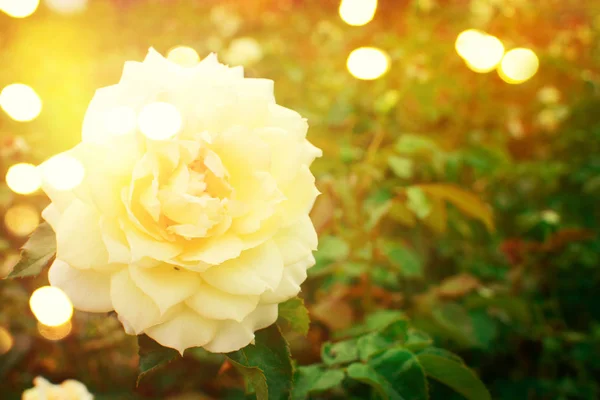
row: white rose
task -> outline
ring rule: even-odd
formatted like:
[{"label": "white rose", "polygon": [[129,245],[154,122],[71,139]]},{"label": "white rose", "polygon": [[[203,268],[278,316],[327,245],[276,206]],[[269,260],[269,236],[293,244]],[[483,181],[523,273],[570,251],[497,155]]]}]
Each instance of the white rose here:
[{"label": "white rose", "polygon": [[41,377],[34,378],[34,387],[26,390],[22,395],[22,400],[93,400],[94,396],[90,394],[85,385],[78,381],[74,380],[67,380],[59,385],[55,385]]},{"label": "white rose", "polygon": [[[53,202],[42,213],[57,234],[57,256],[49,272],[50,283],[66,292],[77,309],[92,312],[115,311],[129,334],[146,334],[161,344],[181,351],[200,346],[211,352],[231,352],[248,345],[254,338],[254,332],[275,323],[279,303],[297,295],[308,270],[315,262],[311,252],[317,248],[317,236],[308,214],[318,193],[309,166],[322,152],[306,140],[307,123],[299,114],[276,104],[271,80],[244,78],[242,67],[227,68],[212,54],[195,66],[186,68],[173,64],[151,49],[144,62],[126,62],[120,84],[97,90],[84,119],[82,143],[66,153],[80,161],[85,169],[85,178],[75,189],[58,191],[46,182],[43,187]],[[174,137],[159,141],[147,139],[136,126],[129,133],[115,127],[115,115],[122,119],[120,128],[128,125],[127,109],[139,114],[143,107],[157,101],[170,103],[180,112],[182,125]]]}]

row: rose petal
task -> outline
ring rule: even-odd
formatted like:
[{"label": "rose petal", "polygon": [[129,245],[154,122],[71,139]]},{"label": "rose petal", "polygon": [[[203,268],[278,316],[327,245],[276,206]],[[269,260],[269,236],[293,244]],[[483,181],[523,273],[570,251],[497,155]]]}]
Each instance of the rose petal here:
[{"label": "rose petal", "polygon": [[70,206],[65,210],[58,224],[56,232],[57,244],[57,258],[77,268],[85,268],[100,267],[108,263],[108,253],[102,239],[102,233],[100,229],[100,217],[94,209],[79,200],[74,200]]},{"label": "rose petal", "polygon": [[255,295],[233,295],[217,289],[207,284],[203,284],[195,295],[186,300],[187,305],[203,317],[219,320],[232,319],[237,321],[241,321],[251,312],[255,309],[258,303],[259,296]]},{"label": "rose petal", "polygon": [[166,347],[173,348],[179,351],[182,355],[187,348],[203,346],[214,338],[217,331],[217,322],[213,320],[203,318],[189,308],[184,308],[181,312],[176,314],[173,318],[165,322],[147,329],[145,333],[160,344]]},{"label": "rose petal", "polygon": [[48,278],[51,285],[59,288],[65,292],[73,304],[76,309],[89,312],[108,312],[113,310],[110,293],[111,275],[90,270],[82,270],[71,267],[66,263],[58,259],[53,262],[48,273]]},{"label": "rose petal", "polygon": [[283,277],[278,287],[273,291],[268,291],[263,294],[260,299],[261,303],[281,303],[297,295],[301,289],[300,285],[307,279],[307,269],[315,264],[315,259],[311,252],[308,257],[294,264],[286,266],[283,271]]},{"label": "rose petal", "polygon": [[160,322],[161,313],[158,307],[149,296],[139,289],[131,278],[130,273],[128,269],[124,269],[112,275],[111,284],[111,298],[113,306],[120,318],[124,319],[136,334],[140,334],[146,329]]},{"label": "rose petal", "polygon": [[206,350],[216,353],[225,353],[239,350],[252,342],[255,336],[255,331],[271,325],[277,320],[278,314],[278,306],[269,304],[259,306],[241,322],[231,321],[222,321],[219,326],[217,334],[213,340],[203,346]]},{"label": "rose petal", "polygon": [[224,234],[225,235],[201,241],[202,245],[198,247],[195,242],[191,242],[193,247],[197,247],[192,250],[188,250],[180,256],[181,260],[186,261],[199,261],[214,265],[220,264],[228,260],[233,259],[239,256],[242,250],[244,245],[241,239],[236,236]]},{"label": "rose petal", "polygon": [[238,258],[230,260],[218,266],[213,267],[202,273],[202,278],[215,287],[221,290],[232,294],[243,295],[261,295],[265,290],[276,288],[280,283],[283,271],[283,262],[282,257],[277,247],[273,241],[268,241],[263,244],[255,248],[244,251]]},{"label": "rose petal", "polygon": [[283,257],[285,265],[293,264],[307,257],[310,252],[317,250],[318,238],[313,224],[308,215],[304,215],[298,219],[295,223],[283,229],[274,236],[274,240],[278,246]]},{"label": "rose petal", "polygon": [[139,267],[131,265],[130,268],[130,275],[136,286],[149,296],[160,309],[161,314],[164,314],[170,307],[183,301],[197,291],[200,286],[201,280],[197,273],[189,272],[185,270],[178,270],[171,266],[161,266],[149,268]]},{"label": "rose petal", "polygon": [[320,194],[315,185],[315,179],[307,166],[303,164],[296,176],[280,189],[288,199],[281,203],[282,210],[286,221],[294,221],[303,216],[308,215],[315,201],[316,197]]}]

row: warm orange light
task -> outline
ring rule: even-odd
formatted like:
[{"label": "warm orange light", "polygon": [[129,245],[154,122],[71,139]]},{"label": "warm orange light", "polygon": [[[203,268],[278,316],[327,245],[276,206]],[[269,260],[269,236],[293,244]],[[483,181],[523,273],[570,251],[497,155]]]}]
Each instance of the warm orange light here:
[{"label": "warm orange light", "polygon": [[4,328],[0,326],[0,356],[9,352],[12,347],[14,342],[12,335]]},{"label": "warm orange light", "polygon": [[361,26],[370,22],[374,17],[377,7],[377,0],[342,0],[339,7],[339,14],[342,20],[348,24],[354,26]]},{"label": "warm orange light", "polygon": [[536,54],[532,50],[525,48],[515,48],[506,53],[498,70],[499,76],[506,82],[510,84],[520,84],[532,78],[537,72],[539,68],[539,60]]},{"label": "warm orange light", "polygon": [[41,177],[38,170],[34,165],[26,163],[18,163],[9,168],[6,175],[6,182],[9,188],[14,192],[20,194],[30,194],[38,190],[41,185]]},{"label": "warm orange light", "polygon": [[35,12],[39,5],[39,0],[0,0],[0,9],[10,16],[16,18],[24,18],[31,15]]},{"label": "warm orange light", "polygon": [[168,52],[167,58],[171,61],[179,65],[186,67],[190,67],[195,65],[201,60],[198,54],[193,48],[185,46],[179,46],[172,49]]},{"label": "warm orange light", "polygon": [[457,52],[465,61],[468,67],[472,70],[479,73],[486,73],[491,71],[496,68],[501,61],[504,54],[504,46],[500,40],[496,37],[474,29],[469,29],[459,34],[455,43],[455,48]]},{"label": "warm orange light", "polygon": [[82,182],[85,176],[85,170],[80,161],[73,157],[66,154],[60,154],[53,157],[41,165],[42,172],[44,181],[55,189],[62,191],[72,190]]},{"label": "warm orange light", "polygon": [[64,292],[57,287],[47,286],[43,286],[34,291],[29,302],[31,310],[39,322],[47,326],[54,327],[62,325],[66,323],[71,319],[73,312],[73,307],[70,300]]},{"label": "warm orange light", "polygon": [[53,341],[57,341],[62,339],[68,336],[72,329],[72,323],[70,320],[65,323],[57,326],[47,326],[43,324],[38,322],[38,331],[45,339]]},{"label": "warm orange light", "polygon": [[40,113],[42,109],[42,101],[35,91],[30,86],[20,83],[16,83],[6,86],[0,93],[0,107],[13,119],[20,122],[30,121],[36,118]]},{"label": "warm orange light", "polygon": [[347,67],[349,72],[355,77],[362,80],[373,80],[378,78],[385,74],[388,71],[390,62],[387,54],[383,51],[377,48],[369,47],[361,47],[352,51],[347,60]]},{"label": "warm orange light", "polygon": [[40,221],[39,214],[36,208],[30,205],[24,204],[13,206],[6,211],[4,218],[4,222],[7,229],[10,232],[14,235],[23,237],[27,236],[33,232],[39,224]]}]

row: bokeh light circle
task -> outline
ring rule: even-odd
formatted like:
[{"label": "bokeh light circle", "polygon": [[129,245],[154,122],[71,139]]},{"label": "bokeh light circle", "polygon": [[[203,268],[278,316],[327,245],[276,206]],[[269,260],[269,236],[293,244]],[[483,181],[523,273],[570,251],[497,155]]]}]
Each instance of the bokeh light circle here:
[{"label": "bokeh light circle", "polygon": [[179,65],[186,67],[190,67],[195,65],[201,60],[198,54],[193,48],[185,46],[177,46],[169,51],[167,57],[169,60]]},{"label": "bokeh light circle", "polygon": [[341,19],[349,25],[354,26],[362,26],[370,22],[374,17],[377,7],[377,0],[342,0],[339,7],[339,14]]},{"label": "bokeh light circle", "polygon": [[24,18],[29,16],[35,12],[39,5],[39,0],[0,0],[0,9],[10,16],[16,18]]},{"label": "bokeh light circle", "polygon": [[349,72],[355,77],[362,80],[373,80],[378,78],[385,74],[388,71],[390,64],[389,56],[383,51],[377,48],[369,47],[363,47],[355,49],[351,52],[347,60],[347,67]]},{"label": "bokeh light circle", "polygon": [[4,223],[8,231],[12,233],[13,235],[22,237],[30,235],[36,228],[39,225],[40,219],[38,211],[35,207],[27,204],[21,204],[13,206],[7,210],[4,216]]},{"label": "bokeh light circle", "polygon": [[6,175],[6,182],[9,188],[14,192],[18,194],[30,194],[38,190],[41,185],[41,177],[38,170],[34,165],[27,163],[18,163],[9,168]]},{"label": "bokeh light circle", "polygon": [[4,327],[0,326],[0,356],[9,352],[12,347],[14,343],[13,337],[12,336]]},{"label": "bokeh light circle", "polygon": [[141,132],[150,139],[157,140],[166,140],[177,134],[181,128],[182,124],[182,118],[180,112],[174,105],[163,102],[157,102],[146,105],[141,111],[138,118],[138,125]]},{"label": "bokeh light circle", "polygon": [[45,0],[46,5],[53,11],[57,13],[66,15],[80,13],[86,10],[88,0]]},{"label": "bokeh light circle", "polygon": [[2,92],[0,92],[0,106],[11,118],[17,121],[22,122],[30,121],[36,118],[40,113],[42,109],[42,101],[35,91],[27,85],[19,83],[14,83],[3,88]]},{"label": "bokeh light circle", "polygon": [[468,67],[475,72],[482,73],[486,73],[495,69],[501,61],[505,50],[504,46],[500,40],[496,37],[474,29],[469,29],[459,34],[455,43],[455,48],[457,52],[465,61]]},{"label": "bokeh light circle", "polygon": [[31,296],[29,302],[31,310],[39,322],[47,326],[53,327],[62,325],[66,323],[71,319],[73,312],[73,307],[71,301],[65,293],[57,287],[48,286],[44,286],[35,290]]},{"label": "bokeh light circle", "polygon": [[502,61],[498,72],[500,77],[506,82],[510,84],[520,84],[532,78],[537,72],[539,68],[539,60],[534,51],[526,48],[516,48],[507,52]]},{"label": "bokeh light circle", "polygon": [[80,161],[73,157],[66,154],[60,154],[53,157],[41,165],[43,178],[46,183],[57,190],[64,191],[71,190],[78,186],[83,180],[85,176],[85,170]]},{"label": "bokeh light circle", "polygon": [[39,332],[41,336],[48,340],[53,341],[57,341],[62,339],[66,337],[71,333],[72,327],[72,323],[69,319],[67,322],[57,326],[49,326],[39,323],[37,327]]}]

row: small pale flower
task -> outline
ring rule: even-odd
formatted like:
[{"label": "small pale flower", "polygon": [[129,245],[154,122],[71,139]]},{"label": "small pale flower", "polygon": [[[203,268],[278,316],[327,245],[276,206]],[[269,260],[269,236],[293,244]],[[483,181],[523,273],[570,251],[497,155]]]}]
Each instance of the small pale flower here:
[{"label": "small pale flower", "polygon": [[[115,311],[129,334],[146,334],[161,344],[182,351],[191,347],[202,347],[211,352],[232,352],[251,343],[257,330],[275,323],[279,303],[297,295],[309,269],[315,262],[312,253],[317,248],[317,236],[308,214],[318,193],[309,166],[322,152],[306,140],[307,122],[299,114],[275,103],[272,80],[244,78],[242,67],[226,68],[212,54],[193,67],[180,67],[151,50],[143,63],[127,62],[119,84],[98,90],[85,115],[82,142],[66,154],[82,163],[86,175],[76,188],[60,191],[46,182],[43,187],[52,202],[42,214],[57,234],[57,256],[49,272],[49,281],[67,294],[76,309],[92,312]],[[121,124],[130,128],[132,118],[138,122],[130,129],[113,129]],[[115,115],[123,118],[114,122]]]},{"label": "small pale flower", "polygon": [[34,378],[34,387],[26,390],[22,395],[22,400],[93,400],[95,396],[91,395],[85,385],[78,381],[74,380],[67,380],[58,385],[53,384],[41,377]]}]

